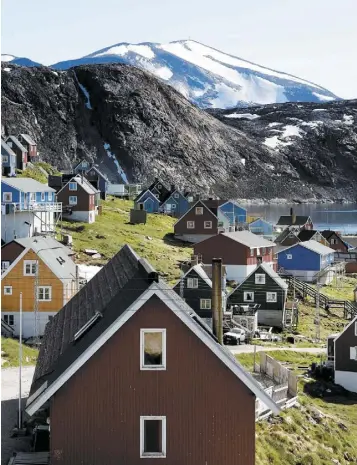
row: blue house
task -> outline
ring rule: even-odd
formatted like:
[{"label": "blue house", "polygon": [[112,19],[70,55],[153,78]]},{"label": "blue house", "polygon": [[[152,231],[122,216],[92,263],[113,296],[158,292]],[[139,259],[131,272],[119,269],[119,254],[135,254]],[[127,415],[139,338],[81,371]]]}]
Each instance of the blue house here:
[{"label": "blue house", "polygon": [[269,237],[273,236],[274,227],[273,224],[269,223],[269,222],[261,218],[258,218],[250,223],[249,224],[249,229],[252,233],[265,236],[269,236]]},{"label": "blue house", "polygon": [[302,242],[286,248],[277,253],[278,261],[278,270],[294,276],[299,279],[308,282],[312,282],[317,281],[322,284],[327,284],[332,281],[335,272],[331,266],[334,261],[334,250],[314,240]]},{"label": "blue house", "polygon": [[190,207],[189,200],[177,189],[173,188],[167,199],[160,205],[160,212],[170,214],[175,217],[180,218],[183,214],[187,212]]},{"label": "blue house", "polygon": [[147,211],[149,213],[155,213],[159,212],[160,202],[157,194],[155,194],[149,190],[146,190],[137,197],[134,202],[135,208]]},{"label": "blue house", "polygon": [[219,209],[223,214],[224,212],[225,216],[229,218],[230,222],[230,226],[234,226],[238,224],[239,223],[246,223],[247,219],[247,210],[242,207],[234,201],[230,200],[229,200],[219,205]]},{"label": "blue house", "polygon": [[7,144],[4,140],[1,140],[1,144],[2,166],[2,175],[5,176],[15,176],[16,173],[17,157],[14,151]]},{"label": "blue house", "polygon": [[79,174],[83,173],[84,174],[90,168],[91,164],[86,160],[81,160],[80,162],[73,167],[73,171],[75,174]]},{"label": "blue house", "polygon": [[3,178],[1,184],[1,191],[2,219],[1,223],[2,239],[5,243],[9,242],[17,238],[30,237],[36,234],[55,232],[55,224],[56,218],[55,214],[62,212],[62,205],[56,201],[56,190],[31,178]]}]

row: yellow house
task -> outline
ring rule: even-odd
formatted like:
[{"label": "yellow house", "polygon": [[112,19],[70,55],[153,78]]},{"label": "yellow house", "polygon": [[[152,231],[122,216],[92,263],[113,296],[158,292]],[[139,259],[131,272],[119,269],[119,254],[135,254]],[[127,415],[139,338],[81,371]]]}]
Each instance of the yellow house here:
[{"label": "yellow house", "polygon": [[72,251],[51,237],[36,236],[28,238],[16,239],[2,247],[1,265],[2,269],[2,296],[1,307],[2,317],[6,323],[13,327],[15,336],[19,334],[19,327],[20,293],[22,293],[23,329],[23,337],[27,338],[36,335],[42,335],[49,319],[55,315],[77,291],[76,265],[70,257]]}]

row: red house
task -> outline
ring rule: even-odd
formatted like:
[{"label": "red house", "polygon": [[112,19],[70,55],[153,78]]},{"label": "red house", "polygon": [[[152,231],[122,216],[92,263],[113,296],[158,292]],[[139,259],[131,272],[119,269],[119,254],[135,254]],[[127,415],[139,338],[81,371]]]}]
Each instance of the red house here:
[{"label": "red house", "polygon": [[220,345],[208,327],[176,293],[160,280],[154,269],[125,245],[116,256],[79,291],[47,325],[26,409],[27,413],[32,416],[42,409],[50,424],[50,456],[52,465],[136,465],[157,463],[158,457],[162,465],[197,465],[201,464],[240,465],[253,465],[255,461],[255,423],[256,399],[264,403],[266,409],[278,413],[279,409],[269,396],[224,347]]},{"label": "red house", "polygon": [[21,143],[27,150],[28,156],[28,161],[33,162],[34,162],[38,161],[37,144],[31,137],[30,135],[26,134],[18,134],[18,139]]}]

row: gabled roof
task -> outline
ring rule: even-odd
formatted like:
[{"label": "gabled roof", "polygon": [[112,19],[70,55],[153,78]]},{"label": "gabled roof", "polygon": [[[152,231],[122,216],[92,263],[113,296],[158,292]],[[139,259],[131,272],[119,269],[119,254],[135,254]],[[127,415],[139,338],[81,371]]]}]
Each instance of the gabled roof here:
[{"label": "gabled roof", "polygon": [[[32,415],[48,400],[137,312],[151,297],[156,296],[163,301],[166,305],[207,348],[213,352],[240,381],[270,409],[275,413],[279,412],[277,405],[248,372],[241,366],[227,349],[218,343],[211,330],[184,301],[166,283],[157,281],[157,274],[146,261],[139,258],[128,246],[124,246],[118,254],[102,270],[96,274],[88,284],[48,323],[35,372],[31,393],[26,406],[27,414]],[[74,334],[95,315],[96,310],[102,315],[87,331],[81,339],[74,343]],[[113,283],[108,282],[107,278],[115,278]],[[92,312],[86,312],[87,306],[91,307]],[[66,311],[69,306],[73,312]],[[91,303],[91,298],[97,301]],[[137,276],[140,271],[141,279]],[[113,289],[110,284],[115,284]]]},{"label": "gabled roof", "polygon": [[293,235],[298,239],[298,236],[292,231],[287,228],[282,232],[282,233],[275,238],[275,243],[279,244],[280,243],[284,241],[288,236]]},{"label": "gabled roof", "polygon": [[208,286],[212,288],[212,282],[211,280],[206,273],[204,269],[202,264],[197,264],[199,265],[195,265],[188,270],[184,275],[178,282],[174,287],[175,287],[180,283],[181,279],[184,279],[187,275],[193,271],[204,281],[205,281]]},{"label": "gabled roof", "polygon": [[2,178],[2,182],[18,190],[26,193],[47,192],[56,192],[54,189],[45,184],[43,184],[33,179],[29,178]]},{"label": "gabled roof", "polygon": [[3,139],[1,139],[1,151],[2,155],[6,155],[7,154],[9,156],[16,157],[16,156],[15,152],[11,149]]},{"label": "gabled roof", "polygon": [[223,200],[221,204],[219,205],[220,207],[226,204],[227,203],[233,203],[233,204],[246,212],[247,212],[247,209],[243,207],[238,203],[234,200]]},{"label": "gabled roof", "polygon": [[205,203],[201,200],[198,200],[192,205],[190,209],[185,212],[175,223],[174,226],[179,222],[192,210],[199,204],[203,206],[202,207],[206,208],[207,211],[217,219],[218,219],[217,215],[214,213],[213,213],[212,209],[208,208]]},{"label": "gabled roof", "polygon": [[357,314],[344,328],[342,332],[337,334],[337,338],[336,336],[335,341],[336,343],[336,340],[340,338],[346,331],[349,327],[355,323],[357,323]]},{"label": "gabled roof", "polygon": [[69,183],[74,182],[75,182],[82,187],[85,192],[89,194],[96,194],[100,192],[83,176],[83,177],[80,175],[76,175],[70,179],[58,192],[57,194],[59,194]]},{"label": "gabled roof", "polygon": [[280,216],[279,221],[278,219],[277,225],[282,225],[295,226],[293,225],[301,226],[305,225],[308,221],[309,219],[311,220],[310,216],[296,216],[295,222],[293,224],[293,220],[294,214],[293,216],[289,215],[283,215],[285,216]]},{"label": "gabled roof", "polygon": [[[167,198],[167,194],[170,193],[170,190],[166,188],[165,184],[160,181],[159,179],[155,179],[153,183],[152,183],[147,187],[142,190],[134,200],[134,203],[138,201],[142,196],[145,192],[149,191],[153,193],[153,190],[156,190],[157,194],[159,194],[158,198],[160,202],[164,202]],[[161,190],[155,189],[157,185],[158,185],[161,184],[162,188]]]},{"label": "gabled roof", "polygon": [[93,169],[97,172],[99,176],[100,176],[104,179],[109,182],[108,177],[101,171],[100,170],[98,166],[97,165],[93,165],[87,170],[86,174],[87,174]]},{"label": "gabled roof", "polygon": [[21,137],[30,145],[36,145],[36,142],[32,139],[30,135],[26,134],[20,134]]},{"label": "gabled roof", "polygon": [[301,246],[306,248],[323,256],[328,254],[335,253],[335,250],[322,244],[321,243],[314,240],[308,240],[310,241],[300,242],[291,246],[289,246],[278,252],[278,254],[292,248],[292,247]]},{"label": "gabled roof", "polygon": [[23,152],[27,152],[27,150],[15,136],[10,136],[6,138],[6,142],[11,141]]},{"label": "gabled roof", "polygon": [[253,225],[256,222],[260,221],[271,226],[273,226],[273,224],[264,219],[260,217],[257,218],[249,223],[249,226]]},{"label": "gabled roof", "polygon": [[2,275],[3,278],[8,275],[11,271],[27,253],[31,249],[35,252],[39,259],[43,261],[52,272],[65,284],[76,279],[76,266],[72,259],[68,256],[72,254],[72,251],[52,237],[36,236],[32,237],[16,239],[14,241],[25,248],[17,258],[11,264]]},{"label": "gabled roof", "polygon": [[305,230],[300,231],[297,236],[298,237],[300,241],[305,242],[303,241],[308,241],[314,237],[320,231],[314,230],[307,230],[303,229]]},{"label": "gabled roof", "polygon": [[285,290],[288,289],[288,284],[275,272],[273,268],[265,263],[262,263],[259,265],[240,283],[229,293],[228,297],[233,294],[238,289],[254,274],[258,272],[259,274],[259,270],[262,270],[274,280],[281,288]]},{"label": "gabled roof", "polygon": [[343,241],[340,237],[340,236],[336,231],[332,230],[322,230],[324,231],[320,231],[321,235],[327,240],[330,239],[331,236],[335,235],[340,238],[343,243]]},{"label": "gabled roof", "polygon": [[252,248],[269,247],[273,247],[275,244],[261,236],[255,234],[249,231],[236,231],[232,232],[227,232],[221,233],[221,235],[246,246]]}]

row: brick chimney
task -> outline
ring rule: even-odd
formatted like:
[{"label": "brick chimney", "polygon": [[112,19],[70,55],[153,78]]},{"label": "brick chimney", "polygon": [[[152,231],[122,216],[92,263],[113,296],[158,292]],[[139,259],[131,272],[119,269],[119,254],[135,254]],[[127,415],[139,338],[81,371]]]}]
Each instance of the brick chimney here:
[{"label": "brick chimney", "polygon": [[294,210],[292,207],[290,210],[291,221],[292,225],[295,225],[296,223],[296,213],[295,215]]}]

